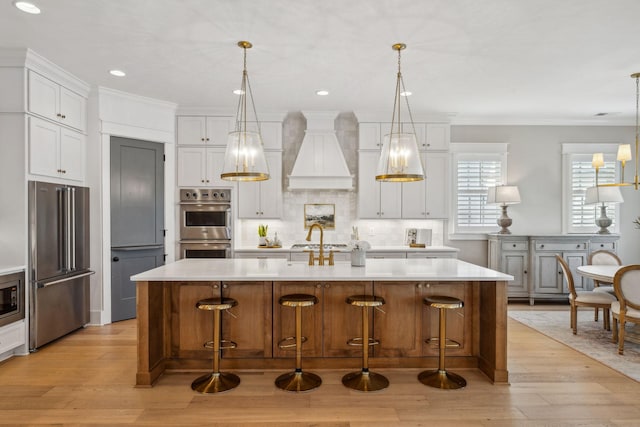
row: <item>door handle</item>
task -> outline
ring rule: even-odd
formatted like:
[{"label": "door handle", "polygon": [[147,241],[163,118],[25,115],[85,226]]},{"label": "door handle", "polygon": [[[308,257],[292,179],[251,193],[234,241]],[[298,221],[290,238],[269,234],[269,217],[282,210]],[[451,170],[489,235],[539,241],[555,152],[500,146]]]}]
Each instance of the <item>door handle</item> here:
[{"label": "door handle", "polygon": [[164,247],[164,245],[143,245],[139,246],[132,246],[116,247],[112,247],[111,250],[126,251],[146,250],[151,249],[160,249]]},{"label": "door handle", "polygon": [[113,262],[118,262],[119,261],[119,257],[113,257]]}]

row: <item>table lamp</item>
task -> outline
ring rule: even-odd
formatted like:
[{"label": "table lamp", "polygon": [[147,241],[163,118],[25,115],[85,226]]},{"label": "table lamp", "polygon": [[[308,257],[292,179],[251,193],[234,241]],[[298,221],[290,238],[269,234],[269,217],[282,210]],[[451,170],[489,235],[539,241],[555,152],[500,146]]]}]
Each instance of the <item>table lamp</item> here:
[{"label": "table lamp", "polygon": [[507,206],[513,204],[517,204],[521,201],[518,188],[517,186],[503,185],[504,186],[489,187],[488,190],[487,204],[500,204],[502,211],[500,218],[496,220],[501,229],[498,234],[512,234],[508,228],[512,223],[512,219],[507,216]]},{"label": "table lamp", "polygon": [[612,219],[607,217],[606,212],[606,203],[621,203],[624,201],[620,191],[619,187],[598,187],[594,186],[586,189],[585,205],[593,205],[601,203],[600,210],[600,217],[595,220],[596,225],[600,227],[598,234],[611,234],[607,228],[612,224]]}]

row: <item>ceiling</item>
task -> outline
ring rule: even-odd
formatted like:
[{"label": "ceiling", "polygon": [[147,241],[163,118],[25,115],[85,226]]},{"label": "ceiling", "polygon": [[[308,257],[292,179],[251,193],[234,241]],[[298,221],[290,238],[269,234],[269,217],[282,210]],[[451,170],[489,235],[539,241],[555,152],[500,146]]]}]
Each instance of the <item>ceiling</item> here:
[{"label": "ceiling", "polygon": [[[408,44],[402,55],[402,70],[406,88],[414,94],[408,99],[415,115],[446,115],[454,123],[505,124],[633,124],[635,113],[635,83],[628,75],[640,71],[640,0],[627,0],[183,0],[31,0],[42,9],[41,15],[28,15],[15,8],[10,0],[0,0],[0,47],[27,47],[89,83],[176,103],[181,107],[209,107],[233,112],[238,98],[231,92],[241,84],[242,50],[235,44],[240,40],[250,40],[255,46],[248,51],[248,70],[258,112],[313,110],[366,111],[391,115],[398,55],[390,47],[399,41]],[[111,76],[107,71],[116,68],[126,71],[124,79]],[[314,93],[321,88],[331,92],[322,98]]]}]

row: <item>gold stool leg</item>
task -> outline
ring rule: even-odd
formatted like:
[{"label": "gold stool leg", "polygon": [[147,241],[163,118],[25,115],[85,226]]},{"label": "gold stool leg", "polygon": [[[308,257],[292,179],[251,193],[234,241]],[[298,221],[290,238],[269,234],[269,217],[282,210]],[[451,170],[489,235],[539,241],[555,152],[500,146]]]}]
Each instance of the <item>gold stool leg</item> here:
[{"label": "gold stool leg", "polygon": [[322,382],[321,378],[316,374],[309,372],[303,372],[301,367],[302,355],[302,329],[301,325],[302,311],[302,306],[299,305],[295,307],[295,326],[296,330],[295,334],[296,344],[296,366],[295,371],[286,373],[279,376],[275,381],[275,385],[279,388],[285,391],[297,392],[308,391],[320,386]]},{"label": "gold stool leg", "polygon": [[343,385],[352,389],[365,392],[372,391],[378,391],[386,388],[390,385],[388,379],[383,375],[369,371],[368,361],[369,357],[369,314],[368,307],[362,306],[362,334],[363,356],[362,370],[360,371],[349,373],[343,376],[342,381]]},{"label": "gold stool leg", "polygon": [[458,389],[466,386],[466,380],[459,375],[445,370],[446,327],[446,313],[444,308],[439,308],[439,366],[437,370],[425,371],[421,372],[418,376],[419,381],[424,384],[433,387],[443,389]]},{"label": "gold stool leg", "polygon": [[220,310],[214,310],[213,323],[214,334],[213,341],[213,371],[198,378],[192,382],[191,388],[195,391],[202,393],[216,393],[228,391],[238,386],[240,382],[240,378],[236,375],[231,373],[222,373],[219,371],[220,353]]}]

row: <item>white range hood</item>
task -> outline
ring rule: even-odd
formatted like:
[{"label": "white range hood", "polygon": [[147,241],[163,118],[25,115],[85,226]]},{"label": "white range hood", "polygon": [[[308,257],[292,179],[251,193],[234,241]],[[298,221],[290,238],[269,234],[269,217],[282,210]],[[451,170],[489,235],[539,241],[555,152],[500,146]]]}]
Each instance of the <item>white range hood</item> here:
[{"label": "white range hood", "polygon": [[353,190],[353,176],[350,172],[334,130],[334,122],[339,112],[334,111],[328,112],[308,112],[302,112],[307,120],[307,128],[289,180],[289,190],[329,189],[334,190]]}]

